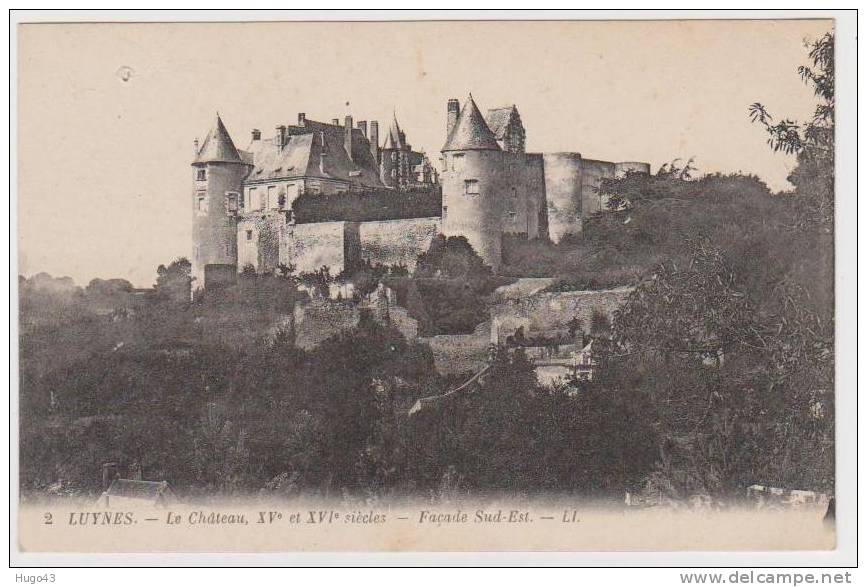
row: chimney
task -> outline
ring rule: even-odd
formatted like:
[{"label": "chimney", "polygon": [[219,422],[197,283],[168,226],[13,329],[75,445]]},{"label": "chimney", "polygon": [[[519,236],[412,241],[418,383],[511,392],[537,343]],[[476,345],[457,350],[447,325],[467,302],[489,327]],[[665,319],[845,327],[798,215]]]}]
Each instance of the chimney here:
[{"label": "chimney", "polygon": [[379,144],[378,121],[375,120],[370,122],[370,133],[369,137],[371,153],[378,165],[379,161]]},{"label": "chimney", "polygon": [[353,160],[352,143],[353,118],[350,114],[345,117],[344,134],[344,147],[347,154],[350,160]]},{"label": "chimney", "polygon": [[252,140],[255,141],[259,141],[261,138],[261,131],[258,129],[252,129],[251,133],[252,135]]},{"label": "chimney", "polygon": [[450,136],[453,129],[457,121],[460,109],[459,100],[452,98],[447,101],[447,130],[446,139]]},{"label": "chimney", "polygon": [[337,126],[339,126],[339,118],[333,118],[332,121],[332,125]]},{"label": "chimney", "polygon": [[117,463],[113,462],[108,462],[103,465],[103,469],[102,473],[103,479],[103,490],[107,490],[108,488],[115,479],[119,478],[118,471],[118,467]]},{"label": "chimney", "polygon": [[298,126],[302,127],[306,125],[306,114],[302,112],[298,114]]},{"label": "chimney", "polygon": [[327,156],[327,147],[324,130],[319,132],[321,144],[319,165],[319,169],[322,174],[326,176],[325,165],[325,160]]},{"label": "chimney", "polygon": [[356,124],[361,131],[364,137],[367,138],[367,121],[360,121]]},{"label": "chimney", "polygon": [[197,137],[193,142],[194,152],[194,158],[198,156],[199,152],[199,141]]},{"label": "chimney", "polygon": [[279,151],[282,149],[285,143],[286,133],[286,127],[283,125],[277,125],[275,131],[276,129],[276,143]]}]

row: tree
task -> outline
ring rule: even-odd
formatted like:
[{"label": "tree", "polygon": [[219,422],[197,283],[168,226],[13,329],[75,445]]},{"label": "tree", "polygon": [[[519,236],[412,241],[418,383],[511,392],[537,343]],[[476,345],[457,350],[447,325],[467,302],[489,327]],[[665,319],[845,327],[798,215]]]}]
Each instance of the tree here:
[{"label": "tree", "polygon": [[801,122],[788,118],[776,122],[765,106],[758,102],[749,106],[749,114],[752,121],[763,126],[769,135],[767,141],[772,150],[796,155],[798,163],[788,179],[795,187],[794,195],[800,206],[799,223],[804,227],[810,227],[832,233],[834,222],[834,154],[835,132],[835,97],[834,32],[829,32],[808,45],[812,66],[801,65],[797,71],[806,85],[811,86],[819,101],[810,120]]},{"label": "tree", "polygon": [[827,489],[833,478],[833,422],[816,414],[828,410],[832,401],[832,329],[808,309],[797,288],[783,282],[766,300],[737,271],[724,252],[706,238],[689,240],[690,259],[688,263],[663,262],[642,281],[616,316],[613,328],[613,344],[602,357],[603,370],[612,381],[629,381],[634,391],[648,395],[653,412],[648,415],[659,434],[656,484],[674,497],[683,499],[695,491],[727,497],[756,482],[789,487]]},{"label": "tree", "polygon": [[464,236],[449,236],[437,235],[426,252],[419,255],[414,275],[418,277],[440,277],[458,279],[477,279],[491,274],[491,269],[475,251],[472,246]]},{"label": "tree", "polygon": [[167,266],[161,265],[157,268],[157,277],[155,288],[158,297],[178,302],[185,303],[190,301],[192,281],[191,272],[191,263],[184,257],[179,257]]},{"label": "tree", "polygon": [[335,281],[331,274],[329,266],[322,266],[320,269],[309,272],[301,273],[298,278],[299,283],[308,288],[317,296],[321,298],[328,298],[330,295],[329,285]]}]

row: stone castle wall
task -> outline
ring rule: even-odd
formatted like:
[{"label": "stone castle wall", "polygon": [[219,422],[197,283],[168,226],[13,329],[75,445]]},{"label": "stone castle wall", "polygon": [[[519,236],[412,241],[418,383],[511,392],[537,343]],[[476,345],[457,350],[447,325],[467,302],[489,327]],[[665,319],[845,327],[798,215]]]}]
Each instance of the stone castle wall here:
[{"label": "stone castle wall", "polygon": [[361,258],[373,264],[392,265],[406,265],[411,273],[415,268],[418,255],[428,249],[432,241],[440,231],[440,217],[435,217],[358,223]]},{"label": "stone castle wall", "polygon": [[611,178],[615,176],[615,163],[589,159],[583,159],[582,168],[581,193],[581,217],[585,218],[604,209],[605,200],[597,191],[601,184],[602,178]]},{"label": "stone castle wall", "polygon": [[313,300],[309,302],[297,304],[294,311],[294,318],[296,338],[296,344],[301,348],[309,350],[331,337],[358,324],[360,317],[360,310],[358,306],[350,302],[339,302],[331,300]]},{"label": "stone castle wall", "polygon": [[331,276],[335,276],[354,262],[352,243],[354,239],[352,233],[358,230],[351,222],[323,222],[307,224],[287,225],[280,242],[280,258],[283,263],[296,265],[296,273],[313,272],[324,266],[329,267]]},{"label": "stone castle wall", "polygon": [[581,232],[582,198],[582,173],[583,161],[580,153],[546,153],[543,155],[545,184],[547,197],[546,202],[548,212],[549,234],[552,241],[559,242],[566,234],[577,234]]},{"label": "stone castle wall", "polygon": [[593,312],[603,312],[611,321],[616,310],[622,306],[633,289],[632,287],[621,287],[607,290],[599,290],[534,293],[528,296],[497,301],[491,306],[492,340],[503,342],[507,336],[513,334],[517,327],[523,326],[525,335],[543,334],[548,336],[568,334],[568,323],[575,317],[581,321],[583,331],[589,334]]}]

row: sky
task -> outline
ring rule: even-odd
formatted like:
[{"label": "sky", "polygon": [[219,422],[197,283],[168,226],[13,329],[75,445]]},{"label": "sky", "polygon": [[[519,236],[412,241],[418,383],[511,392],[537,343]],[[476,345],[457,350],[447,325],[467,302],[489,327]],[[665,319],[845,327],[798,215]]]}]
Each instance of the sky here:
[{"label": "sky", "polygon": [[280,23],[24,24],[18,28],[18,224],[19,274],[28,275],[43,271],[86,285],[93,278],[125,278],[141,288],[154,284],[157,265],[191,253],[191,163],[194,138],[204,138],[218,110],[238,149],[247,147],[253,127],[270,137],[276,124],[295,124],[298,111],[322,122],[352,114],[355,120],[377,120],[386,127],[394,111],[413,148],[425,150],[435,162],[445,138],[446,101],[453,96],[463,101],[470,91],[481,109],[516,104],[527,132],[528,152],[576,151],[596,160],[649,162],[654,169],[671,159],[693,157],[700,172],[740,172],[757,174],[774,190],[785,189],[794,158],[769,150],[763,130],[749,122],[747,107],[759,100],[775,115],[799,119],[809,117],[816,100],[796,72],[807,59],[804,42],[832,29],[831,20],[778,20],[774,21]]}]

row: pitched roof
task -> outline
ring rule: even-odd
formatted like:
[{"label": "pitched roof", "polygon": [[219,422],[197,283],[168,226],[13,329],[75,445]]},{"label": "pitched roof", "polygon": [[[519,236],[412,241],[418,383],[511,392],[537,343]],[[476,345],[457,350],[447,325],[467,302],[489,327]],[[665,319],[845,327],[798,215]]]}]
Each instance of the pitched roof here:
[{"label": "pitched roof", "polygon": [[441,151],[470,150],[500,150],[495,136],[491,131],[474,101],[471,94],[469,95],[445,144]]},{"label": "pitched roof", "polygon": [[[300,177],[327,178],[346,181],[370,187],[382,187],[378,166],[370,151],[370,143],[359,129],[352,129],[352,160],[344,149],[345,127],[323,123],[307,119],[304,126],[288,126],[285,145],[279,150],[275,138],[252,141],[248,147],[253,167],[245,181],[250,182],[288,177]],[[325,157],[320,156],[324,151]]]},{"label": "pitched roof", "polygon": [[208,133],[201,146],[194,161],[196,163],[223,162],[243,162],[234,144],[219,115],[217,115],[214,125]]},{"label": "pitched roof", "polygon": [[502,140],[505,136],[505,132],[514,114],[517,114],[516,106],[511,106],[492,109],[487,110],[486,121],[490,129],[498,140]]}]

